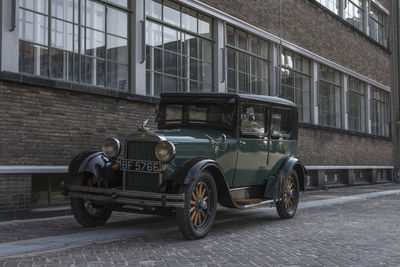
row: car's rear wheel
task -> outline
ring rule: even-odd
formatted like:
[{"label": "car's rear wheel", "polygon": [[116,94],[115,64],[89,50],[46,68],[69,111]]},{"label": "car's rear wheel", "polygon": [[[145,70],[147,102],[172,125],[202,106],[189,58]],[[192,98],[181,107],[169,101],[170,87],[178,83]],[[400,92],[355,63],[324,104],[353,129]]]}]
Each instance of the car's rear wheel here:
[{"label": "car's rear wheel", "polygon": [[184,208],[177,208],[177,221],[180,231],[185,238],[190,240],[203,238],[207,235],[211,228],[215,219],[217,202],[217,190],[215,182],[212,176],[209,172],[203,171],[189,184],[181,187],[180,192],[185,194]]},{"label": "car's rear wheel", "polygon": [[[100,226],[106,223],[110,216],[111,216],[112,210],[108,208],[94,205],[91,200],[80,198],[70,198],[71,209],[74,216],[78,223],[85,227],[93,227]],[[96,180],[94,176],[86,173],[83,173],[73,178],[72,184],[75,185],[95,187],[96,185]]]},{"label": "car's rear wheel", "polygon": [[299,198],[299,182],[297,174],[295,170],[292,170],[289,175],[288,179],[284,183],[282,188],[283,192],[282,198],[278,203],[277,201],[276,207],[278,214],[281,219],[287,219],[292,218],[295,214],[298,206]]}]

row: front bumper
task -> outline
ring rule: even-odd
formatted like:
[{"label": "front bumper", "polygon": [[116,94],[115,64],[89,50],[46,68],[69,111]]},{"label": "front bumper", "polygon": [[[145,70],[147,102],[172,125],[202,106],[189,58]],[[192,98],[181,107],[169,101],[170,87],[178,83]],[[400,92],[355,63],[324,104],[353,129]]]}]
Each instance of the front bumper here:
[{"label": "front bumper", "polygon": [[106,204],[115,203],[139,206],[161,207],[180,208],[184,208],[184,194],[172,194],[145,192],[133,191],[91,187],[85,186],[69,185],[62,183],[61,186],[61,193],[65,196],[76,198],[82,198],[88,200],[98,201],[108,203]]}]

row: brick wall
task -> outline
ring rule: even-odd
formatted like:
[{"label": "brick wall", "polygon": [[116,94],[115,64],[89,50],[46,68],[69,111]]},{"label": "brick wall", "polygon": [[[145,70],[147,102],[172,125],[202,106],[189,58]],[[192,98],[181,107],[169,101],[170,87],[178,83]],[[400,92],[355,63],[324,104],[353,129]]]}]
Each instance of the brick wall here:
[{"label": "brick wall", "polygon": [[4,219],[17,218],[16,213],[23,214],[29,212],[31,205],[31,174],[0,174],[0,221]]},{"label": "brick wall", "polygon": [[150,118],[149,122],[150,128],[155,128],[154,118],[155,114],[155,106],[131,101],[102,96],[46,88],[32,87],[18,84],[0,82],[0,104],[2,112],[0,112],[0,138],[1,142],[0,157],[0,165],[67,165],[74,155],[84,150],[91,149],[101,149],[101,141],[108,136],[115,136],[122,141],[129,134],[136,130],[146,118]]},{"label": "brick wall", "polygon": [[331,131],[323,129],[304,128],[300,128],[299,135],[298,151],[297,156],[305,165],[327,165],[350,166],[360,165],[381,166],[394,166],[394,151],[393,142],[388,139],[365,136],[336,131]]}]

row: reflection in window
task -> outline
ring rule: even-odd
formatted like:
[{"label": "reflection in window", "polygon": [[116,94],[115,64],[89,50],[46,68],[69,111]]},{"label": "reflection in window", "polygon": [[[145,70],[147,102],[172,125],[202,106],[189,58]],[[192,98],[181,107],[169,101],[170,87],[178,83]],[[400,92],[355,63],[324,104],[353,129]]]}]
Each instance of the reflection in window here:
[{"label": "reflection in window", "polygon": [[264,135],[265,131],[265,112],[266,108],[267,107],[258,105],[250,104],[243,104],[242,106],[241,117],[241,132],[244,134],[249,134]]},{"label": "reflection in window", "polygon": [[291,110],[284,109],[272,108],[271,117],[271,125],[270,129],[271,133],[271,138],[274,139],[279,139],[281,140],[286,139],[290,139],[291,135],[290,111]]},{"label": "reflection in window", "polygon": [[[128,17],[127,13],[119,9],[112,8],[94,1],[86,0],[37,0],[33,1],[24,0],[20,2],[19,17],[20,25],[19,35],[20,43],[19,72],[59,79],[96,85],[121,90],[128,90]],[[122,6],[127,6],[127,0],[110,1]],[[51,29],[47,26],[51,24]]]},{"label": "reflection in window", "polygon": [[339,7],[340,9],[339,2],[341,0],[315,0],[325,7],[337,15],[339,14]]},{"label": "reflection in window", "polygon": [[345,2],[344,15],[344,19],[351,24],[356,27],[360,30],[363,31],[364,24],[363,21],[364,17],[363,2],[362,0],[348,0],[346,1]]},{"label": "reflection in window", "polygon": [[365,83],[351,77],[349,77],[348,94],[348,109],[349,107],[348,114],[348,126],[350,130],[365,132],[366,130],[366,87]]},{"label": "reflection in window", "polygon": [[389,136],[389,116],[388,112],[389,104],[389,94],[381,89],[372,86],[371,113],[371,129],[373,134],[384,136]]},{"label": "reflection in window", "polygon": [[321,125],[334,127],[341,128],[341,92],[342,88],[341,77],[341,73],[335,70],[324,65],[320,65],[319,74],[319,86],[318,90],[319,100],[319,124]]},{"label": "reflection in window", "polygon": [[371,6],[369,24],[369,33],[370,37],[374,39],[376,41],[385,46],[387,46],[386,27],[386,22],[387,18],[385,14],[379,9],[374,5],[372,4]]},{"label": "reflection in window", "polygon": [[169,1],[146,0],[146,13],[147,17],[146,26],[146,80],[147,94],[152,95],[158,95],[162,92],[203,92],[212,91],[212,53],[213,49],[212,34],[212,19],[198,12]]},{"label": "reflection in window", "polygon": [[283,50],[281,56],[281,71],[282,75],[281,78],[282,88],[281,97],[285,98],[293,102],[297,105],[299,113],[299,121],[303,122],[310,123],[311,114],[310,95],[311,76],[310,71],[310,60],[306,58],[291,52],[287,50]]},{"label": "reflection in window", "polygon": [[227,28],[227,90],[231,92],[267,95],[269,94],[269,70],[270,66],[269,57],[269,43],[259,38],[228,25]]}]

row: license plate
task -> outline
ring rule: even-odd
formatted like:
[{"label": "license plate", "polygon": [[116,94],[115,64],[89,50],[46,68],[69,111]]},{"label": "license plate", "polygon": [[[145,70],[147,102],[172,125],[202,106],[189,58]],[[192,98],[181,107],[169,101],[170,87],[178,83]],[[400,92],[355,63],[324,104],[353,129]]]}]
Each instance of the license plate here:
[{"label": "license plate", "polygon": [[157,170],[161,167],[161,163],[158,161],[135,160],[129,159],[122,159],[120,160],[119,161],[120,169],[123,171],[141,172],[154,173],[158,173]]}]

